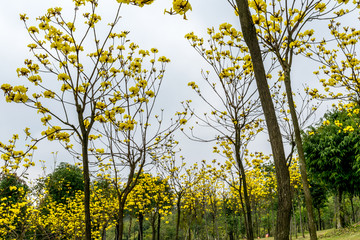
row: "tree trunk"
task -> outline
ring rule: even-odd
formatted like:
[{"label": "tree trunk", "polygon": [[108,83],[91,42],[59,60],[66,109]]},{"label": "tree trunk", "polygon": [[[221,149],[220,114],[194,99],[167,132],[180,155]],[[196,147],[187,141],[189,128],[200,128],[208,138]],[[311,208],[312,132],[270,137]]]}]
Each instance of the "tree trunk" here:
[{"label": "tree trunk", "polygon": [[305,238],[304,230],[302,215],[301,200],[299,196],[298,200],[299,198],[299,211],[300,227],[303,238]]},{"label": "tree trunk", "polygon": [[107,225],[106,223],[103,227],[102,232],[102,236],[101,240],[106,240],[106,231]]},{"label": "tree trunk", "polygon": [[291,220],[293,220],[294,216],[293,214],[290,219],[290,230],[290,234],[289,239],[292,240],[293,230],[294,232],[293,227],[294,229],[293,224],[291,224],[291,222],[294,222],[292,221]]},{"label": "tree trunk", "polygon": [[271,209],[267,219],[268,221],[267,226],[268,224],[267,229],[267,234],[269,234],[269,236],[272,232],[273,227],[272,225],[274,221],[273,220],[273,213],[272,209]]},{"label": "tree trunk", "polygon": [[213,219],[213,229],[214,239],[220,240],[218,239],[220,239],[219,236],[219,232],[217,218],[216,203],[215,201],[214,205],[215,209],[214,210],[213,217],[212,221]]},{"label": "tree trunk", "polygon": [[340,188],[339,190],[339,210],[340,224],[340,228],[346,227],[344,226],[346,225],[345,222],[344,214],[343,197],[343,192]]},{"label": "tree trunk", "polygon": [[253,223],[254,233],[254,237],[255,235],[259,236],[259,224],[258,220],[257,211],[256,204],[254,204],[253,210],[252,219],[254,219],[254,225]]},{"label": "tree trunk", "polygon": [[152,240],[156,240],[157,231],[156,226],[156,220],[157,214],[155,211],[154,215],[151,220],[152,236]]},{"label": "tree trunk", "polygon": [[232,229],[230,229],[229,236],[229,240],[235,240],[234,235],[234,233]]},{"label": "tree trunk", "polygon": [[254,213],[253,215],[255,219],[255,226],[256,224],[255,231],[258,238],[260,235],[260,229],[259,224],[260,226],[259,216],[259,212],[257,208],[256,203],[254,205]]},{"label": "tree trunk", "polygon": [[[240,181],[242,182],[244,197],[245,204],[244,213],[246,227],[246,231],[247,239],[252,240],[254,239],[253,226],[250,200],[247,189],[247,185],[245,171],[240,154],[240,137],[241,135],[240,130],[236,125],[235,129],[236,133],[235,134],[235,155],[238,167],[240,171]],[[241,195],[241,188],[240,190],[239,189]]]},{"label": "tree trunk", "polygon": [[[301,135],[300,128],[293,98],[293,94],[291,86],[291,80],[290,76],[291,66],[288,65],[282,64],[285,76],[285,85],[288,105],[289,107],[293,125],[295,136],[295,141],[299,158],[300,171],[303,187],[304,196],[308,219],[309,231],[311,240],[317,240],[316,229],[313,210],[313,206],[307,174],[306,165],[303,147]],[[283,61],[280,58],[279,61]]]},{"label": "tree trunk", "polygon": [[344,216],[342,202],[342,198],[343,192],[339,187],[335,196],[335,212],[336,228],[339,229],[343,228],[345,225],[344,220]]},{"label": "tree trunk", "polygon": [[81,131],[83,132],[82,141],[82,147],[83,165],[83,169],[84,189],[84,203],[85,223],[85,239],[87,240],[91,240],[91,222],[90,201],[90,178],[89,169],[88,148],[88,133],[85,131]]},{"label": "tree trunk", "polygon": [[158,215],[157,220],[158,220],[157,227],[157,240],[160,240],[160,236],[161,224],[161,215],[158,211]]},{"label": "tree trunk", "polygon": [[274,159],[278,189],[278,208],[277,215],[275,240],[289,240],[291,207],[291,198],[290,179],[288,167],[287,167],[282,138],[270,92],[263,63],[262,56],[258,41],[255,27],[252,19],[247,0],[236,0],[243,35],[246,43],[249,49],[252,60],[256,82],[263,111],[264,111],[265,119],[268,131]]},{"label": "tree trunk", "polygon": [[321,215],[320,208],[317,209],[318,213],[319,225],[319,230],[322,230],[322,228],[321,225],[322,227],[321,222]]},{"label": "tree trunk", "polygon": [[[241,210],[243,214],[245,229],[246,232],[245,232],[248,236],[249,230],[248,228],[249,226],[247,215],[247,211],[246,208],[244,204],[242,192],[242,184],[243,184],[242,180],[240,180],[240,185],[238,190],[241,207]],[[239,173],[239,179],[241,179],[241,176]]]},{"label": "tree trunk", "polygon": [[354,208],[353,200],[353,196],[351,193],[350,198],[350,199],[352,214],[352,223],[356,223],[355,211]]},{"label": "tree trunk", "polygon": [[188,240],[191,240],[191,227],[189,224],[188,233]]},{"label": "tree trunk", "polygon": [[261,229],[260,229],[262,224],[261,217],[261,211],[262,210],[258,209],[257,214],[257,234],[259,238],[261,235]]},{"label": "tree trunk", "polygon": [[139,213],[138,219],[139,221],[139,227],[138,240],[143,240],[143,221],[144,217],[142,213]]},{"label": "tree trunk", "polygon": [[176,233],[175,240],[179,240],[179,229],[180,225],[181,209],[181,196],[178,196],[177,207],[177,214],[176,229]]},{"label": "tree trunk", "polygon": [[298,236],[298,230],[297,226],[296,213],[294,203],[293,205],[293,219],[294,225],[295,237],[297,240]]},{"label": "tree trunk", "polygon": [[129,221],[128,236],[128,240],[130,240],[131,236],[132,226],[132,218],[130,215],[129,218],[130,216]]},{"label": "tree trunk", "polygon": [[336,229],[338,229],[340,224],[339,213],[339,205],[338,192],[336,192],[334,196],[334,224]]},{"label": "tree trunk", "polygon": [[123,207],[120,207],[118,212],[116,228],[115,236],[115,240],[122,240],[123,238]]}]

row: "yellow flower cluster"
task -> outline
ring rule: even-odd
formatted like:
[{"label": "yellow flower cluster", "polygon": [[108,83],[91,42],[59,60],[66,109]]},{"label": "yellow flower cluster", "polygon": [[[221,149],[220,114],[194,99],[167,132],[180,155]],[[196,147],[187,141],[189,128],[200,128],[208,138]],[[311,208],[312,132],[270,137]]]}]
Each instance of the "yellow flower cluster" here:
[{"label": "yellow flower cluster", "polygon": [[27,93],[28,89],[22,85],[16,86],[12,86],[9,84],[3,84],[1,87],[1,88],[4,92],[6,96],[6,101],[8,102],[12,102],[21,103],[19,102],[25,103],[27,102],[29,98],[27,95]]},{"label": "yellow flower cluster", "polygon": [[[15,202],[11,202],[11,195],[7,198],[0,199],[0,239],[17,239],[17,236],[25,233],[33,231],[36,229],[36,225],[34,223],[36,212],[30,201],[26,199],[23,189],[16,190],[20,192],[19,199]],[[32,237],[28,239],[33,239]]]},{"label": "yellow flower cluster", "polygon": [[146,214],[150,213],[154,211],[158,211],[162,216],[166,216],[171,214],[171,210],[173,205],[173,197],[167,184],[168,184],[166,180],[163,180],[158,177],[155,177],[150,174],[142,173],[139,178],[138,183],[129,195],[126,204],[125,209],[136,214]]},{"label": "yellow flower cluster", "polygon": [[51,126],[53,127],[48,127],[48,129],[44,131],[42,131],[42,135],[47,137],[47,139],[51,141],[56,140],[58,140],[66,143],[70,142],[70,134],[66,132],[61,130],[61,127],[57,126]]},{"label": "yellow flower cluster", "polygon": [[153,3],[155,1],[153,0],[118,0],[116,1],[120,3],[131,4],[136,6],[143,7],[145,5],[149,5]]},{"label": "yellow flower cluster", "polygon": [[[84,238],[85,233],[84,216],[83,212],[84,212],[83,200],[84,196],[83,192],[78,191],[73,198],[68,198],[65,204],[57,202],[48,197],[45,200],[46,205],[40,207],[48,212],[39,216],[36,223],[43,228],[45,232],[45,235],[55,235],[60,238],[73,239]],[[111,215],[116,209],[115,199],[112,199],[112,194],[107,194],[104,190],[100,189],[95,185],[91,195],[91,201],[90,206],[92,210],[91,212],[92,224],[92,234],[94,239],[102,240],[103,233],[115,225],[113,220],[109,220]]]},{"label": "yellow flower cluster", "polygon": [[252,0],[250,1],[249,2],[249,7],[253,9],[258,13],[266,12],[267,6],[266,2],[262,0]]},{"label": "yellow flower cluster", "polygon": [[173,8],[175,12],[181,15],[187,14],[186,13],[187,11],[192,10],[192,8],[189,2],[189,0],[173,0]]},{"label": "yellow flower cluster", "polygon": [[130,119],[130,117],[128,120],[121,122],[118,123],[118,130],[121,131],[129,131],[134,130],[134,126],[135,127],[137,123],[134,119]]}]

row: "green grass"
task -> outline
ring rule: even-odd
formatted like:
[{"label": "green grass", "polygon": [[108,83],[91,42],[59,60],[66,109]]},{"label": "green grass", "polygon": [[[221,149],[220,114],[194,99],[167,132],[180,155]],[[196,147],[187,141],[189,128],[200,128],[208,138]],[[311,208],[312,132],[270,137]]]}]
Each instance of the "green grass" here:
[{"label": "green grass", "polygon": [[[325,240],[360,240],[360,223],[357,224],[352,226],[348,228],[340,229],[330,229],[319,231],[317,233],[318,239]],[[302,234],[298,234],[298,238],[295,238],[295,236],[292,237],[293,240],[295,239],[304,240],[309,240],[310,238],[308,233],[306,234],[304,239],[301,235]],[[261,240],[273,240],[272,236],[269,238],[261,238]]]}]

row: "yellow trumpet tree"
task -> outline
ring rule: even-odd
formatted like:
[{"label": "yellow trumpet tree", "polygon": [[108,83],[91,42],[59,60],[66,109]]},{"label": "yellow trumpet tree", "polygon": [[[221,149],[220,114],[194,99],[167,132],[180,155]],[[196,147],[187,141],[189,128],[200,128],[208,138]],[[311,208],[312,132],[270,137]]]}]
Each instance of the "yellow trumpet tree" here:
[{"label": "yellow trumpet tree", "polygon": [[[65,203],[60,203],[49,197],[45,199],[40,199],[40,201],[45,201],[40,206],[37,213],[36,222],[35,221],[38,230],[37,235],[46,238],[53,239],[51,238],[76,239],[84,239],[86,228],[85,230],[84,202],[83,204],[84,195],[84,191],[76,191],[75,196],[66,199]],[[104,239],[107,230],[114,227],[116,223],[115,219],[111,218],[111,213],[116,207],[115,194],[109,194],[103,189],[96,184],[93,184],[90,198],[90,202],[92,226],[92,239]],[[50,190],[49,189],[45,189],[45,193]]]},{"label": "yellow trumpet tree", "polygon": [[93,163],[100,169],[96,176],[109,180],[117,193],[118,208],[113,217],[117,219],[116,234],[116,239],[122,239],[124,211],[128,195],[136,186],[143,171],[160,154],[158,149],[171,140],[172,133],[187,122],[186,112],[176,112],[174,118],[165,123],[162,109],[157,116],[155,112],[157,100],[165,71],[165,66],[170,60],[163,56],[157,57],[158,50],[154,48],[150,50],[139,50],[137,45],[130,43],[128,52],[124,51],[124,46],[120,47],[120,52],[119,56],[121,64],[120,70],[114,74],[122,76],[123,82],[115,85],[110,82],[104,82],[105,88],[113,88],[114,94],[110,97],[104,96],[98,99],[95,105],[95,122],[99,123],[99,127],[94,128],[95,133],[90,135],[90,144],[89,151],[97,160]]},{"label": "yellow trumpet tree", "polygon": [[[16,175],[21,178],[23,177],[27,177],[27,171],[31,166],[35,166],[35,161],[34,163],[33,157],[34,151],[37,149],[36,144],[41,140],[32,139],[33,144],[25,144],[25,150],[18,150],[16,146],[19,139],[19,134],[14,134],[10,140],[6,143],[0,142],[0,153],[1,153],[0,157],[1,161],[2,159],[1,166],[0,176],[12,175]],[[25,129],[27,137],[30,137],[29,127]]]},{"label": "yellow trumpet tree", "polygon": [[[256,89],[253,68],[248,48],[243,45],[243,38],[242,33],[238,31],[229,23],[220,24],[218,32],[213,28],[208,28],[209,40],[205,41],[191,32],[185,36],[191,45],[204,59],[211,66],[213,71],[203,71],[202,75],[207,85],[211,91],[212,95],[202,89],[194,82],[187,83],[209,107],[209,113],[203,113],[203,115],[193,110],[189,101],[184,104],[184,108],[197,118],[199,126],[203,125],[214,130],[214,137],[207,139],[202,138],[195,133],[196,128],[191,128],[191,135],[189,137],[199,141],[214,141],[218,145],[214,147],[213,152],[224,156],[229,163],[234,165],[235,174],[240,176],[241,185],[244,192],[243,197],[245,207],[241,208],[244,214],[247,236],[248,239],[254,239],[253,232],[251,214],[251,206],[248,191],[244,159],[244,155],[247,151],[248,144],[252,141],[258,132],[262,131],[261,106]],[[215,72],[214,78],[210,73]],[[272,77],[269,73],[268,78]],[[269,71],[272,71],[271,65]]]},{"label": "yellow trumpet tree", "polygon": [[[155,83],[147,83],[148,79],[163,79],[164,66],[169,60],[163,56],[157,59],[161,63],[160,70],[155,68],[156,58],[149,61],[149,71],[142,67],[142,62],[146,56],[150,55],[148,50],[138,50],[138,46],[134,43],[128,43],[126,31],[118,33],[114,32],[120,18],[120,10],[124,3],[129,3],[140,7],[153,1],[118,1],[111,23],[101,25],[102,17],[96,13],[100,2],[96,0],[74,0],[73,18],[67,20],[60,7],[50,8],[44,15],[37,18],[37,26],[29,25],[27,14],[21,14],[20,18],[24,23],[32,42],[27,46],[35,59],[25,59],[23,67],[17,69],[18,76],[27,79],[29,87],[24,85],[14,86],[5,83],[1,87],[6,96],[6,101],[20,103],[34,109],[41,117],[41,122],[48,128],[41,133],[49,140],[58,140],[68,151],[81,160],[83,168],[84,188],[85,239],[91,240],[90,185],[91,157],[94,157],[95,165],[103,168],[95,156],[104,152],[101,148],[92,149],[89,142],[99,137],[99,131],[93,134],[94,126],[103,124],[107,121],[115,130],[129,133],[136,129],[136,123],[134,115],[139,112],[152,110],[153,105],[143,109],[141,105],[156,94],[151,89]],[[129,109],[132,105],[139,106],[137,112],[131,112],[121,107],[124,102]],[[123,118],[113,123],[114,114]],[[146,128],[150,124],[146,118],[142,126]],[[106,31],[101,38],[99,33],[100,29]],[[82,148],[78,153],[75,143]],[[112,141],[119,141],[109,135]],[[147,146],[143,145],[144,150],[148,151]],[[141,162],[146,158],[141,157]],[[153,49],[154,54],[158,51]],[[175,124],[180,125],[179,121]]]},{"label": "yellow trumpet tree", "polygon": [[7,173],[1,174],[0,181],[0,239],[27,239],[31,238],[32,234],[35,230],[33,222],[35,221],[34,214],[34,206],[32,206],[32,202],[30,199],[30,189],[26,182],[19,177],[16,173]]},{"label": "yellow trumpet tree", "polygon": [[318,89],[311,89],[310,92],[314,98],[326,98],[342,100],[345,103],[338,107],[347,109],[355,114],[359,114],[358,110],[356,110],[360,104],[360,92],[359,69],[360,62],[356,56],[359,51],[358,46],[360,32],[357,28],[348,26],[342,26],[342,23],[331,20],[328,26],[330,33],[336,42],[337,46],[328,47],[328,43],[324,40],[315,45],[312,49],[308,49],[307,56],[321,63],[319,70],[314,72],[324,88],[325,94],[321,94]]},{"label": "yellow trumpet tree", "polygon": [[[173,196],[170,191],[169,186],[166,179],[161,179],[159,176],[155,177],[150,174],[142,173],[139,178],[138,183],[133,190],[129,195],[126,205],[125,209],[133,214],[137,216],[139,223],[139,228],[138,239],[144,239],[143,232],[143,224],[144,218],[150,218],[150,221],[152,229],[152,240],[159,239],[161,219],[170,214],[172,209],[173,203]],[[156,229],[156,219],[158,225]]]},{"label": "yellow trumpet tree", "polygon": [[174,150],[175,142],[171,142],[164,146],[165,152],[157,161],[159,170],[163,178],[168,178],[168,182],[171,189],[174,195],[174,204],[176,207],[177,216],[176,214],[176,233],[175,238],[176,240],[180,239],[180,227],[182,210],[187,207],[184,206],[185,202],[184,199],[188,197],[191,192],[192,187],[200,181],[201,177],[199,174],[198,164],[196,162],[191,166],[187,168],[183,156],[180,156],[181,163],[177,163],[176,158],[176,153]]},{"label": "yellow trumpet tree", "polygon": [[31,144],[25,144],[24,150],[19,150],[17,146],[21,140],[18,134],[14,134],[10,140],[6,143],[0,142],[0,157],[1,161],[0,180],[0,210],[1,214],[0,219],[0,239],[22,239],[29,238],[31,234],[35,231],[35,226],[33,223],[36,219],[35,209],[33,205],[33,199],[30,198],[30,189],[25,180],[28,179],[28,172],[31,167],[35,166],[34,157],[34,153],[37,148],[36,145],[41,139],[32,139],[29,128],[25,128],[26,137],[25,142],[29,137],[31,140]]}]

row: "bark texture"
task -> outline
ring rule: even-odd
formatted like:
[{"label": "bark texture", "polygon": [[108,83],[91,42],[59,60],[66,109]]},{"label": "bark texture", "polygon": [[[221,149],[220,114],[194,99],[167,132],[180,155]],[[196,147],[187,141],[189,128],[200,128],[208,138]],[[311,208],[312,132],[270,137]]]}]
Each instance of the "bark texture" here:
[{"label": "bark texture", "polygon": [[[239,144],[236,144],[235,148],[236,152],[236,158],[240,172],[241,176],[241,180],[243,187],[244,198],[245,204],[244,212],[245,224],[246,229],[247,239],[252,240],[254,239],[253,228],[253,224],[251,210],[251,205],[250,200],[247,189],[247,184],[244,166],[243,165],[241,161]],[[238,130],[235,136],[240,137],[239,131]],[[239,143],[239,141],[236,142]]]},{"label": "bark texture", "polygon": [[181,196],[178,196],[177,203],[177,214],[176,229],[176,233],[175,240],[179,240],[179,231],[180,225],[181,211],[181,207],[180,209],[181,205],[180,206],[181,202]]},{"label": "bark texture", "polygon": [[289,171],[286,162],[282,138],[270,92],[268,85],[260,47],[257,38],[256,30],[252,19],[247,0],[236,0],[243,35],[246,43],[249,49],[252,60],[254,72],[260,99],[264,113],[275,163],[276,177],[278,185],[278,208],[277,215],[275,240],[289,240],[290,226],[291,206],[292,206]]},{"label": "bark texture", "polygon": [[295,141],[299,158],[300,171],[306,207],[308,219],[310,238],[312,240],[317,240],[316,227],[313,208],[313,204],[308,181],[305,158],[302,141],[300,129],[300,125],[299,124],[292,93],[290,73],[290,66],[284,66],[285,78],[285,84],[287,99],[289,107],[292,120],[295,137]]},{"label": "bark texture", "polygon": [[91,234],[91,222],[90,201],[90,176],[88,152],[88,134],[89,134],[85,127],[83,123],[84,122],[83,117],[83,108],[80,107],[80,105],[77,105],[77,110],[82,136],[79,136],[81,140],[82,144],[82,153],[83,169],[84,191],[84,201],[85,223],[85,240],[90,240],[92,239]]}]

